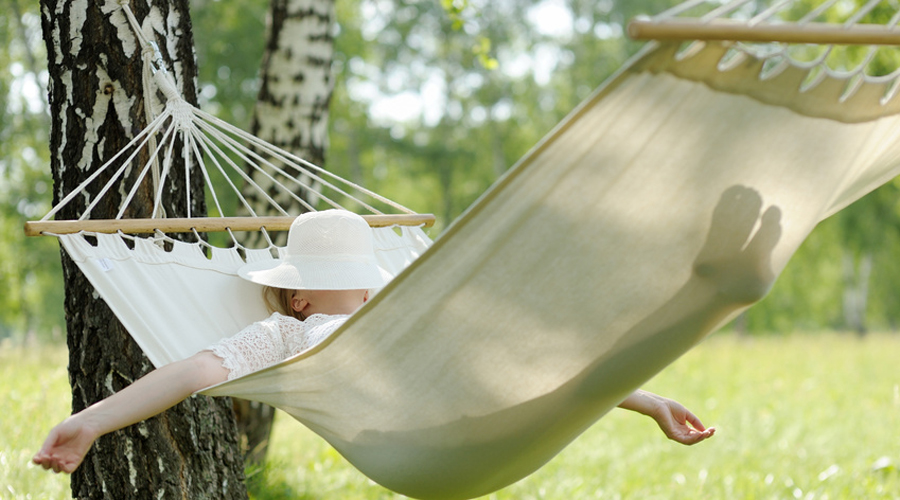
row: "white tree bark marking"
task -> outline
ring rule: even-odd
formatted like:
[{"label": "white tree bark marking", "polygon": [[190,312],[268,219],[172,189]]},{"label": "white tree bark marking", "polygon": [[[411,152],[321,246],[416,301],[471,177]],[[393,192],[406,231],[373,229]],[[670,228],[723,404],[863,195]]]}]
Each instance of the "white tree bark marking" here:
[{"label": "white tree bark marking", "polygon": [[121,44],[126,55],[132,58],[139,49],[136,37],[122,9],[119,1],[115,0],[106,0],[101,7],[101,11],[110,14],[110,23],[115,27],[118,40]]},{"label": "white tree bark marking", "polygon": [[88,3],[85,1],[73,3],[69,13],[70,14],[69,37],[72,42],[71,54],[76,55],[80,54],[83,26],[87,18],[87,13]]}]

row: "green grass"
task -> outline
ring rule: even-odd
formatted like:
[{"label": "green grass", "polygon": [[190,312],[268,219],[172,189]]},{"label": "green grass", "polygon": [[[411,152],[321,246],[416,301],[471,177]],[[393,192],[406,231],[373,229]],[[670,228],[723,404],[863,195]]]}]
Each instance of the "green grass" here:
[{"label": "green grass", "polygon": [[[620,410],[613,411],[546,466],[528,478],[485,498],[500,499],[664,498],[669,499],[725,498],[732,499],[900,499],[900,335],[873,335],[861,341],[848,335],[823,334],[743,339],[730,335],[718,335],[696,348],[647,385],[646,389],[678,399],[719,431],[714,438],[691,448],[668,442],[650,419]],[[0,498],[68,498],[68,479],[35,469],[26,463],[53,423],[67,415],[69,398],[65,370],[65,353],[57,349],[27,349],[0,347],[0,397],[8,410],[0,419]],[[251,490],[255,499],[382,499],[401,498],[367,480],[317,437],[283,414],[278,415],[267,467],[251,473]]]},{"label": "green grass", "polygon": [[0,343],[0,402],[2,409],[0,416],[0,499],[57,499],[70,498],[69,476],[48,473],[30,464],[30,459],[40,447],[47,432],[71,412],[71,395],[67,380],[67,356],[65,347],[12,347],[8,344]]}]

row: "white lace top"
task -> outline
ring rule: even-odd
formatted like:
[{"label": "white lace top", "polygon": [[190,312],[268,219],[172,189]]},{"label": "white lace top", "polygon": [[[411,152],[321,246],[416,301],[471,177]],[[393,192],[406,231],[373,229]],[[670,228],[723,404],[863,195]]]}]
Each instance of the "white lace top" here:
[{"label": "white lace top", "polygon": [[350,317],[347,315],[335,315],[313,314],[304,321],[275,312],[269,318],[252,324],[230,338],[225,339],[207,348],[223,359],[222,365],[229,370],[228,380],[233,379],[278,363],[289,357],[299,353],[316,345],[324,340]]}]

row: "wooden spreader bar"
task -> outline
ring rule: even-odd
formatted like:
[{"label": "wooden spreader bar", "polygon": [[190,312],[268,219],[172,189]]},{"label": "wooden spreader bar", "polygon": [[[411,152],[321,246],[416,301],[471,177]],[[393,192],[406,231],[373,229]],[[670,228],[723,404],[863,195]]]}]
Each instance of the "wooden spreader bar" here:
[{"label": "wooden spreader bar", "polygon": [[[117,219],[30,221],[25,223],[24,229],[27,236],[37,236],[43,233],[58,234],[69,234],[83,231],[101,233],[115,233],[120,231],[127,234],[153,233],[157,230],[167,233],[202,232],[222,232],[230,229],[234,231],[256,231],[264,228],[269,231],[288,231],[295,217],[284,216],[274,217],[224,217],[190,218],[140,219]],[[387,227],[395,225],[432,227],[436,218],[431,214],[402,214],[400,215],[362,215],[371,227]]]},{"label": "wooden spreader bar", "polygon": [[663,21],[641,20],[634,20],[629,23],[627,30],[629,36],[634,39],[645,40],[713,40],[734,41],[850,45],[900,45],[900,29],[874,24],[859,24],[848,26],[837,24],[818,23],[798,24],[793,23],[748,25],[744,22],[722,18],[705,23],[695,19],[677,18]]}]

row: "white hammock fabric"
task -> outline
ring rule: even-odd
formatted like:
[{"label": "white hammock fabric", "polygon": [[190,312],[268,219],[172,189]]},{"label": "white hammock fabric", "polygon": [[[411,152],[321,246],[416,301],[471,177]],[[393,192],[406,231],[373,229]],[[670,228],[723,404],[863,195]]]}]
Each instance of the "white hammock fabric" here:
[{"label": "white hammock fabric", "polygon": [[[762,296],[815,224],[900,173],[898,104],[886,81],[854,80],[828,73],[809,85],[806,71],[792,63],[760,78],[765,62],[750,55],[736,65],[720,66],[732,46],[709,42],[680,57],[677,45],[652,44],[553,131],[414,262],[325,342],[276,366],[203,391],[261,401],[282,408],[324,438],[361,471],[384,486],[412,497],[457,499],[478,496],[508,485],[538,468],[625,397],[706,336]],[[155,364],[179,359],[265,315],[255,291],[235,282],[232,271],[243,262],[238,252],[216,249],[208,259],[200,249],[176,243],[172,252],[136,239],[133,251],[114,236],[100,236],[96,247],[77,234],[61,241]],[[415,251],[398,259],[398,270],[428,245],[420,231],[406,229]],[[250,251],[247,259],[272,257]]]},{"label": "white hammock fabric", "polygon": [[[237,277],[237,270],[245,263],[237,248],[219,248],[165,238],[130,238],[120,234],[83,233],[57,235],[62,245],[110,307],[153,364],[157,367],[188,357],[224,338],[235,334],[244,327],[269,315],[262,301],[262,287]],[[373,228],[376,257],[380,266],[394,277],[430,246],[430,238],[418,227]],[[268,249],[244,249],[247,263],[274,258]],[[171,244],[171,250],[164,249],[162,242]],[[133,249],[126,245],[126,241],[133,241]],[[210,257],[203,253],[204,247],[211,253]]]}]

